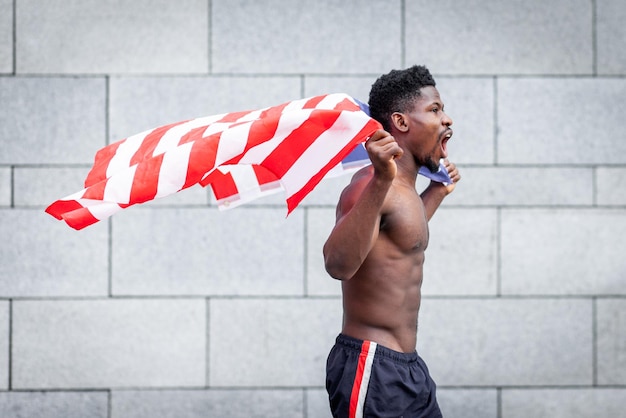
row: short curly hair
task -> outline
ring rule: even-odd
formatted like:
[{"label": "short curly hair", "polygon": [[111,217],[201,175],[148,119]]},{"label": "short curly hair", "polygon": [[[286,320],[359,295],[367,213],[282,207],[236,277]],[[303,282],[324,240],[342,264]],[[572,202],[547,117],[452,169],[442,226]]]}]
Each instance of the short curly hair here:
[{"label": "short curly hair", "polygon": [[424,66],[415,65],[409,68],[401,70],[393,70],[386,74],[379,77],[372,85],[369,96],[369,104],[371,117],[380,122],[385,130],[389,131],[391,115],[395,112],[408,112],[415,99],[420,96],[420,89],[426,86],[435,86],[436,84],[428,69]]}]

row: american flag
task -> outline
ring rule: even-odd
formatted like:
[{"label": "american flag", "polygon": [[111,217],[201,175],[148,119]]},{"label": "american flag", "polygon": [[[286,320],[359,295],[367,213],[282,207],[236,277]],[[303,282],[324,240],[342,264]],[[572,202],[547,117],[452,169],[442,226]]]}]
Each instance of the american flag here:
[{"label": "american flag", "polygon": [[[231,207],[281,189],[285,190],[289,214],[329,171],[337,172],[351,163],[347,160],[342,165],[342,160],[358,145],[380,128],[380,124],[363,112],[358,102],[345,94],[328,94],[284,103],[280,105],[257,110],[221,114],[174,123],[143,132],[106,146],[96,153],[94,164],[85,181],[83,190],[55,201],[45,211],[75,229],[81,229],[106,218],[129,206],[173,194],[196,184],[211,186],[220,207]],[[367,164],[365,160],[352,158],[352,165]]]},{"label": "american flag", "polygon": [[257,110],[221,114],[174,123],[146,131],[108,145],[97,152],[94,164],[85,181],[83,190],[56,201],[47,208],[46,212],[78,230],[100,221],[129,206],[167,196],[197,184],[211,187],[221,209],[234,207],[267,194],[284,189],[289,214],[324,177],[351,171],[370,163],[362,143],[382,125],[370,118],[367,105],[347,95],[338,93],[291,101],[280,105]]}]

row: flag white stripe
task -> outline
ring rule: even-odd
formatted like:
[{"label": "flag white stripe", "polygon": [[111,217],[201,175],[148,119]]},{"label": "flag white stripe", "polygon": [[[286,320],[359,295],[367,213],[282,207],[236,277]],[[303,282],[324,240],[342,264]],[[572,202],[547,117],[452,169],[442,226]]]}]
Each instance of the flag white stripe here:
[{"label": "flag white stripe", "polygon": [[331,110],[335,108],[337,104],[345,99],[350,97],[343,94],[329,94],[322,99],[315,108],[322,109],[327,109]]},{"label": "flag white stripe", "polygon": [[125,140],[118,147],[114,156],[110,160],[106,170],[106,179],[121,171],[128,169],[132,158],[140,147],[147,135],[152,132],[152,130],[148,130],[130,137]]},{"label": "flag white stripe", "polygon": [[91,199],[79,199],[78,202],[80,204],[90,212],[96,219],[101,220],[105,219],[122,210],[122,209],[117,203]]},{"label": "flag white stripe", "polygon": [[252,122],[248,122],[230,128],[222,133],[218,146],[216,155],[215,166],[218,166],[231,159],[243,153],[248,142],[248,136]]},{"label": "flag white stripe", "polygon": [[275,134],[271,139],[256,146],[248,150],[241,160],[241,163],[248,164],[261,162],[267,158],[286,137],[305,122],[310,116],[312,110],[307,109],[296,112],[292,112],[287,115],[283,115],[280,119]]},{"label": "flag white stripe", "polygon": [[157,191],[155,198],[163,197],[180,191],[186,182],[188,165],[189,165],[190,154],[193,146],[192,142],[181,145],[164,154],[159,176],[158,180]]},{"label": "flag white stripe", "polygon": [[128,204],[130,201],[130,197],[135,175],[137,169],[137,165],[134,166],[125,168],[126,169],[117,172],[107,180],[103,194],[103,200],[109,202],[116,202],[122,204]]},{"label": "flag white stripe", "polygon": [[181,138],[192,130],[198,128],[205,126],[224,117],[223,113],[222,115],[209,116],[197,118],[172,127],[162,136],[153,153],[154,156],[164,153],[178,146]]},{"label": "flag white stripe", "polygon": [[[347,140],[352,138],[368,123],[369,119],[366,115],[355,112],[342,112],[330,129],[322,133],[289,169],[282,178],[283,185],[289,197],[305,186],[312,176],[316,174],[321,170],[320,161],[323,161],[329,155],[335,155],[347,144]],[[341,138],[345,140],[337,140]]]}]

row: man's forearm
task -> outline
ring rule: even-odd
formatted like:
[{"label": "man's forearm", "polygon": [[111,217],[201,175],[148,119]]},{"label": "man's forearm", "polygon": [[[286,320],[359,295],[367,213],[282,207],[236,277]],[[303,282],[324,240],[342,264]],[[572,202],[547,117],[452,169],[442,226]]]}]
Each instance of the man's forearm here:
[{"label": "man's forearm", "polygon": [[449,193],[445,186],[442,184],[433,182],[420,194],[425,210],[426,218],[430,221],[434,214],[441,204],[444,199]]}]

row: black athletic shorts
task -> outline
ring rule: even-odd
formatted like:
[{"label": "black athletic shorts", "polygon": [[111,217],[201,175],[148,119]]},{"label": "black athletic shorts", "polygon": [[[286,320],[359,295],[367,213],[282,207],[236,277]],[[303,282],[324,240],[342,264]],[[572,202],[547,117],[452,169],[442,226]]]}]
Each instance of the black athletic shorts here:
[{"label": "black athletic shorts", "polygon": [[387,417],[422,418],[438,418],[442,417],[436,398],[436,386],[430,375],[424,362],[417,353],[401,353],[379,345],[375,342],[358,340],[342,334],[337,337],[336,342],[329,355],[327,362],[326,388],[328,393],[332,413],[335,418]]}]

